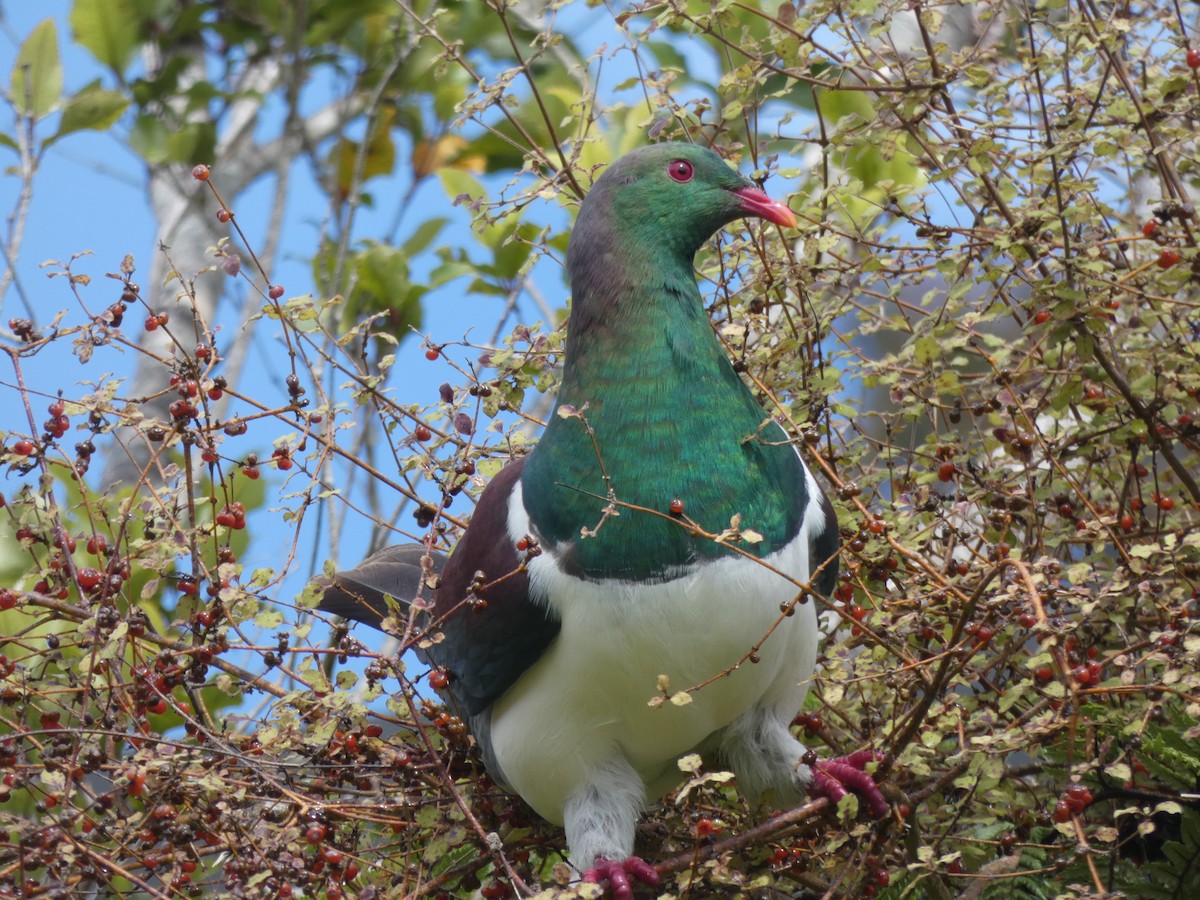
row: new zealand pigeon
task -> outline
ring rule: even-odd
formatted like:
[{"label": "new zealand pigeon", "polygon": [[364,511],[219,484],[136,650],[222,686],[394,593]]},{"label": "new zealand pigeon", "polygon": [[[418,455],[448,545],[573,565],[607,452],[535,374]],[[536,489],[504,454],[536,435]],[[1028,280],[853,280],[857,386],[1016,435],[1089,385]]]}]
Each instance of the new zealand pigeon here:
[{"label": "new zealand pigeon", "polygon": [[[876,758],[870,750],[814,765],[790,729],[813,677],[819,634],[808,587],[828,596],[836,584],[838,536],[834,511],[782,427],[762,409],[724,354],[707,318],[692,270],[695,253],[719,228],[741,217],[757,217],[791,228],[796,217],[706,148],[668,142],[633,151],[606,169],[582,204],[566,255],[573,300],[557,407],[535,449],[497,474],[482,493],[470,523],[448,560],[425,558],[420,544],[390,548],[325,581],[321,609],[378,627],[389,611],[385,596],[404,604],[420,594],[430,604],[421,621],[432,639],[420,653],[449,676],[448,698],[470,727],[494,780],[518,794],[545,819],[564,826],[572,864],[591,882],[608,881],[616,898],[632,898],[630,877],[655,884],[654,868],[633,855],[635,826],[644,804],[679,783],[678,758],[697,750],[732,768],[741,792],[782,805],[808,792],[838,799],[853,790],[878,817],[888,805],[864,766]],[[649,703],[665,691],[689,690],[690,703]],[[731,537],[714,539],[737,521]]]}]

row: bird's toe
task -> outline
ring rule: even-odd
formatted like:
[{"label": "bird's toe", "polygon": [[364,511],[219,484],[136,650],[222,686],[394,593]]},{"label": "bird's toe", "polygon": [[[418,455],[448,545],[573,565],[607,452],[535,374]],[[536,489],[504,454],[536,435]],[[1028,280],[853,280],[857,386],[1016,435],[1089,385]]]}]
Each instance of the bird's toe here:
[{"label": "bird's toe", "polygon": [[874,778],[864,770],[868,764],[882,758],[881,754],[871,750],[861,750],[847,756],[815,763],[810,793],[815,796],[825,796],[835,804],[843,797],[851,793],[857,794],[865,802],[870,813],[877,818],[886,815],[889,806]]},{"label": "bird's toe", "polygon": [[592,867],[584,872],[582,880],[586,883],[601,884],[607,882],[614,900],[633,900],[632,878],[652,887],[659,883],[659,876],[655,868],[650,864],[636,856],[631,856],[619,861],[596,857]]}]

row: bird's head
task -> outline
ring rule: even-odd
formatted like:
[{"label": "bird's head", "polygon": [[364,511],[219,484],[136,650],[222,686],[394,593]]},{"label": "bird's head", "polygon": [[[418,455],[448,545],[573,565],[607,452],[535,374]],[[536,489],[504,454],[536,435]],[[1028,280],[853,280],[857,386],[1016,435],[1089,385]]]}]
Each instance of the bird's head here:
[{"label": "bird's head", "polygon": [[676,254],[690,260],[703,243],[722,226],[741,217],[759,217],[783,226],[795,227],[797,217],[783,203],[773,200],[709,148],[683,143],[661,143],[634,150],[611,165],[597,181],[582,207],[571,244],[575,254],[588,248],[581,242],[614,244],[618,253],[636,246],[658,253]]}]

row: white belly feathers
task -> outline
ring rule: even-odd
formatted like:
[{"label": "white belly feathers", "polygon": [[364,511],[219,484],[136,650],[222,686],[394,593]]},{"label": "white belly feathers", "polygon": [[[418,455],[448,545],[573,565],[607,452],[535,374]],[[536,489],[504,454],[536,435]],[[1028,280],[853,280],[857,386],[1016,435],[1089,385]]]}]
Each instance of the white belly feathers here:
[{"label": "white belly feathers", "polygon": [[[564,573],[548,551],[529,562],[531,594],[552,604],[562,623],[562,631],[544,654],[492,708],[490,739],[505,780],[547,820],[562,823],[564,802],[607,760],[623,757],[640,775],[651,792],[665,790],[680,776],[675,761],[754,706],[776,709],[785,722],[799,710],[814,669],[818,637],[814,602],[809,599],[762,641],[780,617],[780,607],[800,591],[794,583],[754,560],[733,556],[699,565],[690,574],[662,583],[588,582]],[[802,581],[809,577],[809,521],[794,540],[764,561]],[[736,671],[691,692],[691,703],[650,706],[660,675],[668,676],[670,692],[689,690],[732,667],[760,641],[759,662],[743,661]],[[531,531],[518,484],[511,498],[508,527],[514,541]]]}]

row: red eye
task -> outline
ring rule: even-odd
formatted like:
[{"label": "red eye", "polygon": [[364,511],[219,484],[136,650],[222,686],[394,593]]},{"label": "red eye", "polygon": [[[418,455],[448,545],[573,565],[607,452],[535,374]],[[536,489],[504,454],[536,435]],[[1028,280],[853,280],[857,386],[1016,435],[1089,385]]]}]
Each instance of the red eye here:
[{"label": "red eye", "polygon": [[694,167],[689,161],[681,159],[676,159],[669,163],[667,169],[668,173],[673,180],[680,183],[686,183],[690,181],[694,174]]}]

